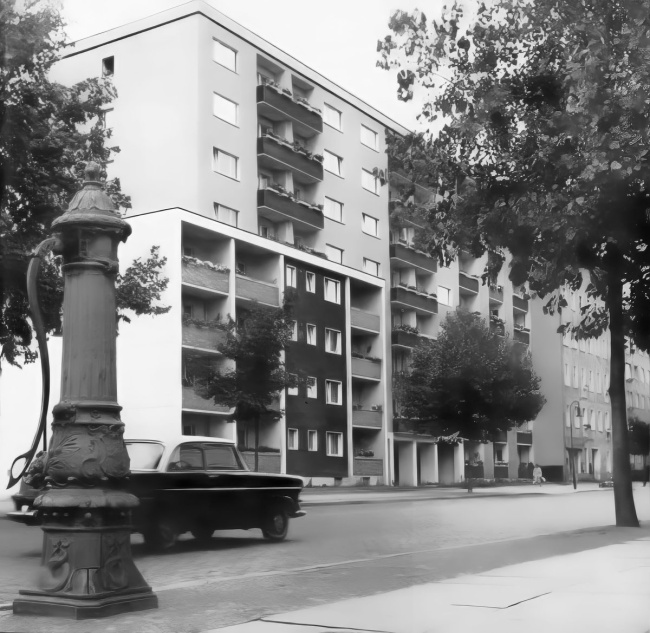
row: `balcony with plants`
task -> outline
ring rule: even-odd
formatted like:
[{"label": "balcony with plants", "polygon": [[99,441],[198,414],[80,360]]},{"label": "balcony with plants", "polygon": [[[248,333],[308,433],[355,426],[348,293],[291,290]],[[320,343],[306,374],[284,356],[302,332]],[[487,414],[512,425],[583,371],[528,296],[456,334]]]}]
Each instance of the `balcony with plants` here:
[{"label": "balcony with plants", "polygon": [[295,181],[305,184],[312,184],[323,180],[323,155],[313,153],[297,141],[292,142],[268,128],[263,130],[261,135],[257,140],[258,165],[270,170],[281,171],[291,170]]},{"label": "balcony with plants", "polygon": [[468,294],[475,295],[479,292],[480,281],[478,277],[467,272],[459,270],[459,294],[463,296]]},{"label": "balcony with plants", "polygon": [[526,345],[530,345],[530,330],[522,324],[515,322],[513,329],[513,336],[514,340],[518,342]]},{"label": "balcony with plants", "polygon": [[353,476],[383,476],[383,441],[381,435],[372,429],[357,428],[353,428],[353,453],[354,457],[353,470]]},{"label": "balcony with plants", "polygon": [[499,336],[505,336],[505,321],[496,314],[491,314],[489,320],[489,328],[491,332]]},{"label": "balcony with plants", "polygon": [[324,226],[323,205],[309,202],[302,199],[278,184],[273,183],[258,191],[257,198],[258,213],[274,223],[290,221],[294,222],[298,230],[309,231],[321,230]]},{"label": "balcony with plants", "polygon": [[417,248],[414,243],[402,237],[396,237],[391,243],[389,249],[390,249],[391,267],[397,269],[407,267],[415,267],[433,275],[437,270],[437,261],[425,252]]},{"label": "balcony with plants", "polygon": [[290,120],[298,133],[302,136],[308,137],[322,133],[323,129],[322,111],[313,105],[305,98],[294,93],[287,88],[283,88],[273,80],[263,77],[263,83],[256,88],[256,97],[259,113],[268,119],[276,121]]},{"label": "balcony with plants", "polygon": [[437,314],[438,310],[437,294],[428,290],[422,286],[408,283],[403,281],[400,281],[390,289],[391,302],[406,309],[414,310],[419,314]]},{"label": "balcony with plants", "polygon": [[213,399],[207,399],[200,396],[198,392],[200,382],[207,372],[224,365],[222,363],[212,360],[206,361],[207,357],[190,351],[184,350],[182,360],[182,407],[183,411],[207,413],[222,415],[230,415],[233,410],[228,406],[214,403]]},{"label": "balcony with plants", "polygon": [[491,283],[489,285],[489,293],[490,303],[503,303],[504,291],[503,286],[499,284]]},{"label": "balcony with plants", "polygon": [[419,328],[406,324],[394,324],[392,328],[391,337],[391,344],[394,346],[409,348],[409,349],[417,346],[422,338]]},{"label": "balcony with plants", "polygon": [[182,345],[186,347],[208,351],[217,353],[219,346],[223,344],[226,339],[227,323],[221,319],[220,315],[214,319],[210,320],[195,318],[188,314],[183,314],[182,321]]},{"label": "balcony with plants", "polygon": [[182,255],[182,283],[206,289],[212,292],[227,294],[229,290],[229,277],[230,267],[210,261],[202,260],[196,257],[187,255]]},{"label": "balcony with plants", "polygon": [[365,380],[381,380],[381,358],[368,353],[364,353],[353,349],[351,352],[351,369],[353,378],[359,378]]}]

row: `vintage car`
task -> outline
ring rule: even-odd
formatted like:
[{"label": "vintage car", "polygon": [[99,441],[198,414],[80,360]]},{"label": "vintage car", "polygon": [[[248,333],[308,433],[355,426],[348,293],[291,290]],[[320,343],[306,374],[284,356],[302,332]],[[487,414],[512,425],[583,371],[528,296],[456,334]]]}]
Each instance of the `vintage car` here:
[{"label": "vintage car", "polygon": [[[133,512],[133,531],[142,533],[147,544],[156,549],[168,549],[174,545],[179,535],[189,531],[197,539],[205,541],[210,538],[215,530],[260,528],[264,536],[271,541],[281,541],[287,536],[289,518],[303,517],[306,513],[300,509],[299,495],[304,483],[300,478],[286,475],[250,472],[232,441],[210,437],[182,436],[170,441],[130,439],[125,440],[131,463],[127,489],[139,498],[141,504]],[[38,513],[34,511],[33,500],[40,492],[22,483],[20,492],[13,496],[16,511],[7,514],[10,519],[33,525],[38,524]]]}]

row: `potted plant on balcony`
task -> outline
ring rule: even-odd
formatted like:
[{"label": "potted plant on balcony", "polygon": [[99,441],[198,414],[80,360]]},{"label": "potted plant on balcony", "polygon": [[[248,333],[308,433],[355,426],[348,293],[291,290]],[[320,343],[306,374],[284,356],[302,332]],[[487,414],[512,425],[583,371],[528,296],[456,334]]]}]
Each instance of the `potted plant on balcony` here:
[{"label": "potted plant on balcony", "polygon": [[371,410],[373,411],[382,412],[383,410],[383,405],[381,404],[374,404],[376,405],[372,405]]},{"label": "potted plant on balcony", "polygon": [[374,451],[370,449],[357,449],[355,452],[355,456],[358,457],[370,458],[374,457]]}]

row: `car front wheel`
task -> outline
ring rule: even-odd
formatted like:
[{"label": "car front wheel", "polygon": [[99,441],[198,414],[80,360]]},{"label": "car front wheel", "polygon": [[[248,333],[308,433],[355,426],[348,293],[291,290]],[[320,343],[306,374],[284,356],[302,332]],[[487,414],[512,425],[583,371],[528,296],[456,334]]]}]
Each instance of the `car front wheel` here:
[{"label": "car front wheel", "polygon": [[272,541],[281,541],[287,538],[289,519],[285,510],[281,506],[277,505],[271,508],[266,517],[262,528],[262,532],[265,538]]}]

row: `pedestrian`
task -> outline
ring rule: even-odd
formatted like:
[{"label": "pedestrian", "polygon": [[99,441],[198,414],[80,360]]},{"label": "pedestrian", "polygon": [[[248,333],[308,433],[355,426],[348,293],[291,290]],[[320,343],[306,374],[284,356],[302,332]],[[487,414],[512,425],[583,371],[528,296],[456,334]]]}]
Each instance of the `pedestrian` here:
[{"label": "pedestrian", "polygon": [[535,464],[535,466],[533,470],[533,482],[534,484],[538,484],[541,486],[544,480],[541,467],[537,464]]}]

